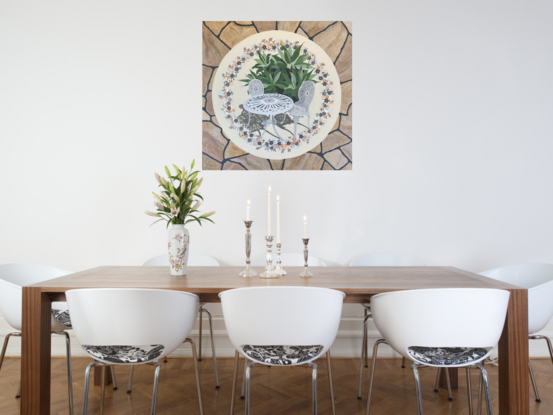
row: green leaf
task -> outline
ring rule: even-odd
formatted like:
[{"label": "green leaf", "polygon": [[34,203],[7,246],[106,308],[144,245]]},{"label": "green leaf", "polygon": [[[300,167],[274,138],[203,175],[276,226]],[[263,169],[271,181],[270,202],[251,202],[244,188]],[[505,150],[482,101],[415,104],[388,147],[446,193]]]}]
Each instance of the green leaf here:
[{"label": "green leaf", "polygon": [[300,53],[303,46],[303,44],[296,48],[296,49],[293,54],[291,58],[291,60],[292,62],[296,60],[299,56]]}]

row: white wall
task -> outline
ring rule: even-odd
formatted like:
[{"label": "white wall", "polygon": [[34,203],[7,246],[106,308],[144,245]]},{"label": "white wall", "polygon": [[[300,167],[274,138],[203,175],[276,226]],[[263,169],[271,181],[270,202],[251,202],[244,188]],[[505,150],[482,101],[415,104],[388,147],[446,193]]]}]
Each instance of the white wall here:
[{"label": "white wall", "polygon": [[[331,264],[347,265],[352,258],[366,252],[393,252],[413,256],[433,265],[450,265],[473,271],[522,262],[553,262],[552,125],[550,118],[553,108],[552,3],[544,1],[339,1],[302,2],[283,0],[269,12],[256,1],[243,1],[230,9],[228,2],[140,1],[0,1],[0,262],[37,262],[77,271],[100,265],[138,265],[165,249],[165,228],[142,213],[151,206],[155,170],[161,173],[166,163],[188,164],[194,158],[201,160],[200,94],[201,20],[255,19],[260,20],[354,20],[355,95],[354,168],[353,172],[204,172],[205,209],[217,210],[216,225],[191,226],[192,249],[215,256],[224,265],[242,265],[245,200],[252,199],[254,257],[263,253],[267,185],[281,195],[284,250],[301,252],[301,216],[310,216],[310,252]],[[347,307],[341,335],[345,339],[340,354],[358,353],[346,340],[358,335],[360,307]],[[8,332],[3,323],[0,335]]]}]

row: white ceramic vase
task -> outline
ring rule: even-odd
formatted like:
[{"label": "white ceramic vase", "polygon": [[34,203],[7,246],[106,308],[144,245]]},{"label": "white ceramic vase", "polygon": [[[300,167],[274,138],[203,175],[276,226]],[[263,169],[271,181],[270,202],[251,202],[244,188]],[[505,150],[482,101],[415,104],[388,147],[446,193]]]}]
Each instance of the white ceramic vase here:
[{"label": "white ceramic vase", "polygon": [[168,248],[170,267],[171,275],[181,276],[186,275],[189,252],[189,232],[184,225],[172,225],[168,231]]}]

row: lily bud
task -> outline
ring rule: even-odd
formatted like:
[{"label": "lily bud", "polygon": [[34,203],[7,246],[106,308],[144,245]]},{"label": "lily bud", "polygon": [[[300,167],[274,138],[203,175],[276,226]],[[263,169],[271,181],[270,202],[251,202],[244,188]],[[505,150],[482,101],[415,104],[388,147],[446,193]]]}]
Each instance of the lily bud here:
[{"label": "lily bud", "polygon": [[173,198],[179,203],[180,203],[180,199],[178,197],[176,193],[173,193]]},{"label": "lily bud", "polygon": [[145,211],[146,214],[153,217],[162,217],[158,214],[153,212],[147,211]]},{"label": "lily bud", "polygon": [[152,192],[153,196],[159,201],[161,201],[160,197],[154,192]]},{"label": "lily bud", "polygon": [[168,183],[163,177],[160,177],[161,183],[162,185],[166,187]]},{"label": "lily bud", "polygon": [[173,163],[174,170],[175,168],[176,174],[177,176],[181,174],[181,172],[179,168],[175,165]]},{"label": "lily bud", "polygon": [[195,164],[195,159],[193,159],[191,166],[191,170],[192,170]]},{"label": "lily bud", "polygon": [[170,170],[169,170],[167,166],[165,166],[165,170],[167,175],[170,176],[171,176]]},{"label": "lily bud", "polygon": [[161,184],[161,180],[160,176],[156,173],[155,172],[155,177],[159,184]]},{"label": "lily bud", "polygon": [[186,187],[186,181],[183,180],[181,184],[181,189],[180,187],[181,193],[184,192],[184,191]]},{"label": "lily bud", "polygon": [[215,211],[211,211],[213,212],[209,212],[201,215],[199,218],[208,218],[208,217],[213,215],[214,213],[215,215]]},{"label": "lily bud", "polygon": [[198,201],[192,208],[192,210],[198,210],[198,209],[202,204],[202,202]]},{"label": "lily bud", "polygon": [[197,183],[197,187],[198,189],[201,185],[203,181],[203,178],[200,178],[199,182]]}]

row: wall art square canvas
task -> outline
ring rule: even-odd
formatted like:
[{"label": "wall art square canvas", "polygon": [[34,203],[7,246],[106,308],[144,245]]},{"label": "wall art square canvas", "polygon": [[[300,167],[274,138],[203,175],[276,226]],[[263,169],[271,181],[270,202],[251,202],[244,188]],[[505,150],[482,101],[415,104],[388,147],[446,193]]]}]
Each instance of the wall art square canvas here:
[{"label": "wall art square canvas", "polygon": [[202,59],[202,168],[207,170],[353,170],[352,148],[352,21],[205,21],[202,25],[203,54]]}]

